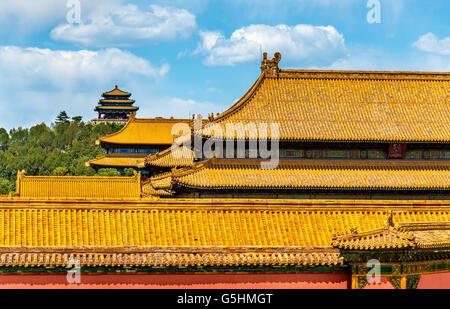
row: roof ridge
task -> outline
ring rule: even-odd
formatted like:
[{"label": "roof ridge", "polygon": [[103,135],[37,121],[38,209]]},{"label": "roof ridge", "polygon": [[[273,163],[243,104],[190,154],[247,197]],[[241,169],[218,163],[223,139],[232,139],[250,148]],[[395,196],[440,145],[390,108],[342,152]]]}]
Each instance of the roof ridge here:
[{"label": "roof ridge", "polygon": [[121,94],[117,94],[115,95],[127,96],[131,96],[131,93],[123,91],[124,90],[119,89],[117,85],[115,85],[115,88],[109,91],[103,93],[102,96],[112,95],[114,94],[110,94],[115,91],[117,92],[121,92]]},{"label": "roof ridge", "polygon": [[385,75],[386,77],[391,76],[395,76],[404,77],[398,79],[403,79],[409,76],[410,77],[430,76],[439,77],[450,77],[450,72],[444,72],[422,71],[408,71],[386,70],[333,70],[311,69],[279,69],[279,77],[271,77],[274,78],[284,78],[283,74],[315,74],[319,75],[321,74],[346,75],[352,75],[352,78],[356,78],[355,74],[356,75]]},{"label": "roof ridge", "polygon": [[243,96],[230,107],[222,113],[212,119],[211,122],[221,121],[222,120],[227,118],[231,115],[233,114],[241,108],[247,103],[248,103],[257,90],[259,88],[266,77],[266,75],[263,71],[253,85],[250,88]]},{"label": "roof ridge", "polygon": [[109,138],[117,135],[124,131],[129,125],[132,121],[133,122],[136,118],[130,115],[129,119],[128,120],[122,128],[118,131],[107,135],[99,138],[99,139],[96,140],[96,145],[100,145],[103,139]]}]

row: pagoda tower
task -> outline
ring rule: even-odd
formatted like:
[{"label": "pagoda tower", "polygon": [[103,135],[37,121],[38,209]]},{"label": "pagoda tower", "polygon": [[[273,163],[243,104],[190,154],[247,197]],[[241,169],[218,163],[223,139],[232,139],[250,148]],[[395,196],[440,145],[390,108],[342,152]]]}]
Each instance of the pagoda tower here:
[{"label": "pagoda tower", "polygon": [[130,99],[131,93],[125,92],[119,89],[116,84],[114,89],[108,92],[102,94],[103,99],[99,100],[99,105],[96,106],[95,111],[98,112],[98,121],[125,122],[129,119],[130,114],[135,112],[140,108],[133,106],[135,101]]}]

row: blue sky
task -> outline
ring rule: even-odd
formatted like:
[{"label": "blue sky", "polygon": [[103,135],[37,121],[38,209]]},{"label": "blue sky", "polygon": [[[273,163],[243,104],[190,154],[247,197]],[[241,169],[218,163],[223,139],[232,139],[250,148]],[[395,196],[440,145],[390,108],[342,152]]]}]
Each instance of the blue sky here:
[{"label": "blue sky", "polygon": [[268,51],[271,57],[275,51],[280,51],[283,57],[280,64],[281,68],[299,68],[371,70],[450,71],[450,2],[446,0],[379,0],[381,23],[368,23],[367,16],[377,0],[268,0],[264,1],[250,0],[159,0],[155,1],[107,0],[88,1],[84,0],[0,0],[0,128],[28,127],[41,122],[51,123],[62,109],[72,116],[81,115],[87,120],[95,117],[93,110],[102,92],[112,89],[116,83],[121,89],[131,92],[139,108],[138,117],[172,116],[186,118],[195,113],[204,114],[222,112],[244,94],[260,74],[260,50]]}]

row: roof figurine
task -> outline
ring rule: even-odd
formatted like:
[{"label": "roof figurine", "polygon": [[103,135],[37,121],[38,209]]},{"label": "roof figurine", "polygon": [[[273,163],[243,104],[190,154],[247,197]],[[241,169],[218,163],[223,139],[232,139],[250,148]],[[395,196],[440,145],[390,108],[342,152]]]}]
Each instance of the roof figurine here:
[{"label": "roof figurine", "polygon": [[267,59],[267,52],[263,52],[263,58],[262,62],[261,67],[262,72],[271,77],[278,77],[278,74],[280,70],[278,66],[278,65],[281,60],[281,53],[277,52],[273,55],[275,56],[270,60]]}]

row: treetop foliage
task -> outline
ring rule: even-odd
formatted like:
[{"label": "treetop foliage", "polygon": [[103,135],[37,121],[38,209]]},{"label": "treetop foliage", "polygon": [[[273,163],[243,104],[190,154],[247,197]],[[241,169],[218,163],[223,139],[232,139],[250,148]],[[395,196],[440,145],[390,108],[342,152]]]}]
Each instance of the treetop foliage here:
[{"label": "treetop foliage", "polygon": [[97,174],[93,168],[84,166],[86,161],[104,155],[107,151],[95,145],[95,141],[100,137],[116,132],[122,128],[123,124],[103,123],[95,125],[84,123],[80,117],[70,118],[65,112],[61,112],[58,116],[55,123],[48,127],[44,122],[27,129],[21,128],[11,129],[8,133],[4,128],[0,128],[0,194],[5,194],[15,190],[15,183],[18,170],[25,170],[27,175],[40,175],[47,176],[51,175],[62,176],[89,176]]}]

